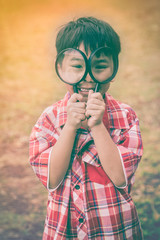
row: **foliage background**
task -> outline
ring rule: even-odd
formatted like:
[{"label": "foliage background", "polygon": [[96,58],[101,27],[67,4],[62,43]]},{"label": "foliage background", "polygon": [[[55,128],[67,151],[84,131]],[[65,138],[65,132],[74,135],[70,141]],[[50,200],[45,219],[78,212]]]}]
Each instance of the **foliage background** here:
[{"label": "foliage background", "polygon": [[144,145],[144,155],[137,171],[135,184],[132,192],[137,208],[146,240],[160,239],[160,149],[160,76],[158,62],[160,54],[160,23],[159,19],[160,11],[160,0],[151,0],[131,1],[123,0],[80,0],[61,0],[57,1],[51,0],[27,0],[0,0],[0,117],[0,232],[0,239],[5,240],[36,240],[41,239],[46,211],[47,193],[35,176],[28,162],[28,140],[32,128],[41,113],[45,108],[61,98],[66,91],[64,86],[57,77],[54,70],[55,50],[54,42],[58,27],[75,17],[86,16],[94,16],[108,21],[121,36],[122,48],[120,59],[120,68],[115,81],[111,86],[110,93],[116,98],[131,105],[137,113],[140,120],[142,134]]}]

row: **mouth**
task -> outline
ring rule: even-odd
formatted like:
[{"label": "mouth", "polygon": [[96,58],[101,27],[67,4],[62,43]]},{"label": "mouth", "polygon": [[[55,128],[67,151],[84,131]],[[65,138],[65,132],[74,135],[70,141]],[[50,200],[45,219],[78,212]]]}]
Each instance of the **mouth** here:
[{"label": "mouth", "polygon": [[82,88],[78,87],[77,90],[78,88],[78,92],[84,95],[88,95],[89,91],[92,90],[93,90],[94,93],[95,89],[96,88]]}]

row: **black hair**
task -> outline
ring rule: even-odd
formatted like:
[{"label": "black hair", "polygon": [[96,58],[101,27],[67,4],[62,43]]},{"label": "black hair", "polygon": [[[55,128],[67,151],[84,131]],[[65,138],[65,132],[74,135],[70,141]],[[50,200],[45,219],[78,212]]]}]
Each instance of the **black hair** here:
[{"label": "black hair", "polygon": [[58,32],[56,40],[56,44],[57,54],[61,52],[63,50],[67,48],[78,48],[83,41],[86,53],[88,52],[88,48],[92,51],[93,51],[98,48],[101,47],[107,46],[111,48],[114,53],[118,57],[119,52],[120,54],[121,48],[120,39],[118,35],[114,30],[107,22],[97,19],[93,17],[82,17],[74,21],[71,21],[65,25],[63,25],[59,32]]}]

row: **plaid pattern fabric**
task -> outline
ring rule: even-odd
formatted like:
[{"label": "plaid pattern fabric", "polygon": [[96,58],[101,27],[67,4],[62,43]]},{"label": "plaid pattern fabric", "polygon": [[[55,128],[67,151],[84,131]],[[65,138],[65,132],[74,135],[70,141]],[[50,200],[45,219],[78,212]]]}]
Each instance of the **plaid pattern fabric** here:
[{"label": "plaid pattern fabric", "polygon": [[30,139],[30,162],[34,171],[40,180],[47,189],[49,193],[48,197],[47,216],[46,216],[43,240],[86,239],[132,240],[130,239],[138,240],[143,239],[140,225],[135,206],[130,195],[131,187],[134,182],[134,175],[142,155],[142,142],[139,127],[139,123],[136,114],[128,105],[120,103],[107,93],[105,97],[106,106],[103,121],[118,149],[123,162],[125,174],[127,179],[127,184],[124,188],[119,188],[114,185],[102,168],[94,143],[91,132],[82,128],[78,129],[71,157],[70,166],[63,180],[56,189],[49,189],[48,183],[49,173],[48,169],[51,150],[58,139],[60,135],[67,118],[66,106],[70,96],[67,92],[64,99],[51,106],[44,111],[37,122],[32,131]]}]

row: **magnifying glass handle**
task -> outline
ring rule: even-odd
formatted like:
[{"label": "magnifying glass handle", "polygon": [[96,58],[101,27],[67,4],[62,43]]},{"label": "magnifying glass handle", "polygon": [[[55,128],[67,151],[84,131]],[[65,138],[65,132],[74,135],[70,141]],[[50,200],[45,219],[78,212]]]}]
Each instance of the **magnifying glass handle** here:
[{"label": "magnifying glass handle", "polygon": [[95,92],[98,92],[99,90],[99,83],[97,83],[95,88]]},{"label": "magnifying glass handle", "polygon": [[75,93],[78,93],[77,86],[78,85],[73,85],[73,89]]}]

